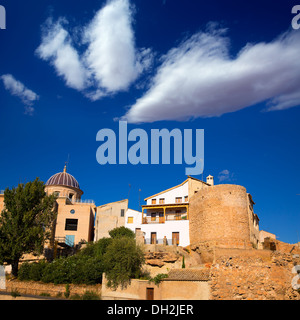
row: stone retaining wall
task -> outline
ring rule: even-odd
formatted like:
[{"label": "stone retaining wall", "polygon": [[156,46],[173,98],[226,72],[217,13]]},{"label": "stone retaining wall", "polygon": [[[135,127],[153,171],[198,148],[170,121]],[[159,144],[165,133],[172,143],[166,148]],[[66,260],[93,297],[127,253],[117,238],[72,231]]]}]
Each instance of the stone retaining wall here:
[{"label": "stone retaining wall", "polygon": [[292,288],[292,279],[297,275],[292,272],[294,265],[300,265],[300,260],[299,255],[295,255],[287,253],[273,252],[269,260],[262,257],[246,255],[244,256],[238,255],[227,255],[219,256],[211,268],[211,298],[214,300],[300,300],[300,292]]},{"label": "stone retaining wall", "polygon": [[[66,285],[64,284],[55,285],[32,281],[6,280],[6,290],[0,290],[0,292],[9,292],[16,291],[21,294],[36,295],[38,296],[42,294],[48,294],[53,297],[57,297],[60,296],[64,299],[64,294],[66,291]],[[93,285],[78,285],[70,284],[69,288],[70,292],[70,296],[77,294],[81,295],[88,291],[92,291],[101,296],[101,284]]]}]

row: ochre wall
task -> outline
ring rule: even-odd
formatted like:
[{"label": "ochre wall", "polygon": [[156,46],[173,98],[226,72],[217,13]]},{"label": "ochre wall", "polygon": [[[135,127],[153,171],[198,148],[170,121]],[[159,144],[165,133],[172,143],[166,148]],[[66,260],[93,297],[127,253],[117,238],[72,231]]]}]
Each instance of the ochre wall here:
[{"label": "ochre wall", "polygon": [[244,187],[236,185],[216,185],[198,191],[190,200],[189,216],[190,222],[190,239],[191,245],[201,242],[214,241],[218,241],[218,246],[223,247],[244,248],[251,247],[248,211],[248,203],[246,190]]}]

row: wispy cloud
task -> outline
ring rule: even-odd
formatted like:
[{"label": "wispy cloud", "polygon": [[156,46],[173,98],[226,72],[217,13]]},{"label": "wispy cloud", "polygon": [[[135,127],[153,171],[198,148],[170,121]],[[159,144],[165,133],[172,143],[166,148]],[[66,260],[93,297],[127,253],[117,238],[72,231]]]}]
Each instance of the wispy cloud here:
[{"label": "wispy cloud", "polygon": [[219,116],[226,113],[232,112],[266,101],[268,106],[267,111],[280,110],[300,105],[300,62],[299,58],[300,46],[300,33],[295,31],[288,32],[269,43],[247,44],[235,58],[231,57],[229,53],[230,41],[224,34],[224,30],[218,31],[211,29],[205,32],[199,32],[169,51],[162,59],[162,63],[158,69],[152,81],[149,89],[129,110],[123,118],[132,123],[149,122],[164,120],[187,120],[191,118]]},{"label": "wispy cloud", "polygon": [[58,75],[63,77],[67,86],[79,90],[85,89],[87,85],[87,76],[86,71],[80,59],[79,55],[72,45],[72,41],[68,31],[65,31],[64,24],[67,24],[66,20],[60,18],[55,24],[50,17],[43,27],[42,42],[36,51],[37,55],[42,59],[50,62],[54,67]]},{"label": "wispy cloud", "polygon": [[[128,0],[111,0],[106,3],[106,5],[97,12],[91,22],[85,27],[81,26],[82,35],[82,39],[73,39],[67,29],[68,24],[65,18],[60,18],[55,24],[50,17],[43,27],[42,41],[36,52],[40,58],[50,62],[54,67],[58,75],[62,76],[68,86],[82,92],[86,96],[92,100],[96,100],[100,99],[104,96],[113,94],[120,91],[126,91],[133,82],[135,82],[142,72],[148,68],[152,60],[152,53],[150,49],[143,48],[139,49],[135,44],[134,31],[132,26],[133,20],[133,11]],[[85,51],[81,48],[85,46]]]},{"label": "wispy cloud", "polygon": [[13,75],[9,74],[5,74],[0,77],[2,79],[5,89],[10,92],[11,95],[16,96],[21,99],[21,100],[25,106],[25,114],[33,115],[34,109],[32,106],[39,98],[39,97],[36,93],[29,89],[25,87],[25,85],[19,81],[14,78]]},{"label": "wispy cloud", "polygon": [[228,181],[228,182],[232,180],[233,175],[232,172],[231,174],[229,170],[225,169],[226,170],[222,170],[218,175],[218,179],[220,183],[221,182]]}]

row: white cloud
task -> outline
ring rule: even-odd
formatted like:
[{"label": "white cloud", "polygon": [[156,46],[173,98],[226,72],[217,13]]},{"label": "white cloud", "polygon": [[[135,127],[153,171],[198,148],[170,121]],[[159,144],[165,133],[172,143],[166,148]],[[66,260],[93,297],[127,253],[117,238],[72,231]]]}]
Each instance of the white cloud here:
[{"label": "white cloud", "polygon": [[231,181],[231,178],[232,174],[230,174],[229,170],[225,169],[226,170],[222,170],[218,175],[219,182],[227,181]]},{"label": "white cloud", "polygon": [[[111,0],[106,3],[106,5],[97,12],[91,22],[85,28],[81,27],[83,38],[81,42],[77,33],[76,42],[66,29],[67,21],[61,17],[55,24],[49,18],[45,25],[41,43],[36,52],[40,58],[50,62],[55,68],[58,74],[64,78],[68,86],[82,92],[87,97],[93,101],[100,99],[105,96],[113,94],[120,91],[125,91],[140,75],[144,71],[149,67],[152,61],[152,53],[150,49],[138,49],[135,45],[134,32],[132,27],[133,17],[133,13],[128,0]],[[76,50],[74,45],[80,46],[86,45],[86,50]]]},{"label": "white cloud", "polygon": [[0,77],[2,79],[5,89],[9,91],[12,95],[19,97],[24,104],[26,105],[25,109],[25,113],[28,114],[32,115],[34,110],[33,106],[32,108],[33,103],[39,99],[39,97],[36,93],[31,90],[27,88],[26,88],[24,84],[17,80],[10,74],[5,74]]},{"label": "white cloud", "polygon": [[143,68],[138,68],[137,51],[136,53],[134,34],[132,27],[132,11],[128,0],[116,0],[108,3],[103,9],[99,10],[90,24],[85,31],[85,36],[86,40],[89,44],[85,57],[87,66],[91,71],[97,82],[99,87],[104,88],[110,92],[113,92],[127,89],[131,83],[135,81],[141,72]]},{"label": "white cloud", "polygon": [[55,69],[58,75],[64,78],[67,86],[79,90],[83,90],[87,84],[87,73],[80,59],[79,55],[72,45],[71,37],[62,25],[67,22],[61,18],[57,23],[53,23],[52,19],[48,19],[44,27],[41,45],[36,50],[37,55],[42,59],[51,62]]},{"label": "white cloud", "polygon": [[224,36],[223,31],[219,32],[211,30],[207,32],[199,32],[168,52],[162,59],[162,63],[153,79],[149,89],[130,109],[123,118],[132,123],[147,122],[162,120],[187,120],[191,118],[217,116],[242,109],[260,102],[267,101],[269,110],[279,110],[296,106],[300,104],[300,62],[299,58],[300,46],[300,33],[294,31],[288,32],[269,43],[249,44],[243,48],[235,58],[230,57],[229,50],[229,39]]}]

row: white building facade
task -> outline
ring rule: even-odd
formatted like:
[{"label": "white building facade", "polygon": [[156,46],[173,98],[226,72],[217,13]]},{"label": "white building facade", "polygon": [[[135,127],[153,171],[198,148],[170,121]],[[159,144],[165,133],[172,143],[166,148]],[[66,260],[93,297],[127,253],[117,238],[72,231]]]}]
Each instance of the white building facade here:
[{"label": "white building facade", "polygon": [[125,220],[125,226],[135,232],[139,230],[143,232],[146,245],[147,244],[157,244],[178,245],[184,247],[190,245],[189,232],[189,198],[202,188],[210,187],[209,184],[189,176],[186,180],[179,185],[158,193],[145,199],[146,205],[142,206],[142,212],[129,209],[127,210]]}]

